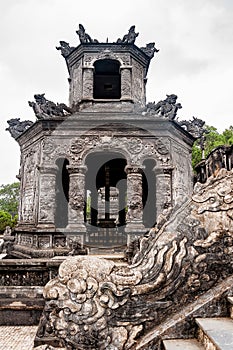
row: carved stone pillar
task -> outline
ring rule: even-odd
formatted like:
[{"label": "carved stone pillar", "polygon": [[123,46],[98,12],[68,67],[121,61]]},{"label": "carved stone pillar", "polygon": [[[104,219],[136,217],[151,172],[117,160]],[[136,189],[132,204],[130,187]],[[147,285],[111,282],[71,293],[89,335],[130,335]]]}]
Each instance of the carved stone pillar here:
[{"label": "carved stone pillar", "polygon": [[39,180],[39,195],[38,202],[39,200],[38,207],[38,228],[43,229],[55,230],[55,221],[56,199],[56,179],[57,167],[39,166],[38,168],[40,173]]},{"label": "carved stone pillar", "polygon": [[83,69],[83,99],[86,100],[92,100],[93,98],[93,67],[84,66]]},{"label": "carved stone pillar", "polygon": [[[145,232],[145,228],[143,224],[143,214],[142,191],[142,169],[137,166],[126,166],[125,170],[127,174],[127,207],[128,209],[126,219],[126,227],[125,231],[132,234],[136,232],[140,233]],[[128,239],[129,242],[129,236]]]},{"label": "carved stone pillar", "polygon": [[131,72],[132,67],[130,66],[123,66],[125,67],[121,67],[121,100],[130,100],[132,99],[131,92],[132,85]]},{"label": "carved stone pillar", "polygon": [[69,191],[68,217],[68,224],[67,229],[72,230],[79,232],[86,232],[86,227],[84,223],[84,217],[85,195],[85,174],[87,169],[86,166],[79,166],[75,167],[71,166],[68,166],[69,176],[70,174]]},{"label": "carved stone pillar", "polygon": [[163,210],[168,208],[171,207],[172,203],[172,169],[170,168],[166,169],[162,169],[154,168],[153,171],[155,172],[156,176],[156,217],[158,218],[159,214],[161,214]]}]

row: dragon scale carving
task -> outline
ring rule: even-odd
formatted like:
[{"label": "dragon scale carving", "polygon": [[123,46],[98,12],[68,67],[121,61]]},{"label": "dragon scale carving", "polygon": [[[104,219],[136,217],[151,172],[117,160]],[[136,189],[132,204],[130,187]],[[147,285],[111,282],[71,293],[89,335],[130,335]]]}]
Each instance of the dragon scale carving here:
[{"label": "dragon scale carving", "polygon": [[142,335],[180,309],[180,305],[184,305],[190,302],[233,273],[232,263],[233,253],[233,172],[221,169],[216,177],[210,177],[204,185],[199,183],[195,186],[193,197],[174,213],[168,209],[161,214],[158,225],[140,240],[139,248],[135,253],[131,265],[125,266],[116,266],[113,262],[90,257],[72,257],[61,264],[58,277],[52,280],[46,285],[44,293],[46,304],[40,323],[36,340],[40,343],[48,338],[55,341],[67,349],[99,349],[118,350],[135,349],[137,341]]}]

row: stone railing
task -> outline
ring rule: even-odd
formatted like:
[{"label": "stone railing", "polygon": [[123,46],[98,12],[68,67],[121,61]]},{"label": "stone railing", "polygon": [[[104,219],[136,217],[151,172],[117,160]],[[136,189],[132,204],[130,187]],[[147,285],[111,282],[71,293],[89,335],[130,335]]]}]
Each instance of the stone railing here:
[{"label": "stone railing", "polygon": [[225,168],[226,170],[230,170],[233,169],[233,145],[229,146],[223,145],[224,146],[219,146],[210,152],[206,159],[204,159],[200,162],[199,162],[195,168],[197,175],[197,182],[205,183],[210,176],[216,176],[220,169]]}]

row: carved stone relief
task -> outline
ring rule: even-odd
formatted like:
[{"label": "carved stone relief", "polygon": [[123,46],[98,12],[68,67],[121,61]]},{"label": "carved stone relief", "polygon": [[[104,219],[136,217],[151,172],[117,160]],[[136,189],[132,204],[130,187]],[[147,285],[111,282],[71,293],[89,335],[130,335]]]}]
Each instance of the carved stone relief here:
[{"label": "carved stone relief", "polygon": [[84,158],[90,151],[101,150],[107,150],[111,151],[114,150],[124,154],[131,164],[136,164],[140,165],[143,159],[147,157],[152,157],[156,159],[161,166],[169,164],[170,160],[170,146],[167,140],[163,140],[157,137],[155,140],[143,140],[138,137],[130,137],[104,136],[101,137],[97,136],[81,136],[79,138],[72,140],[69,152],[71,158],[74,164],[82,164]]},{"label": "carved stone relief", "polygon": [[21,211],[20,216],[20,220],[22,219],[23,222],[35,222],[36,199],[37,191],[36,193],[37,181],[37,165],[39,161],[40,147],[37,145],[24,152],[22,156],[21,169],[22,178],[21,179],[22,184],[21,185],[21,190],[23,194],[20,209]]},{"label": "carved stone relief", "polygon": [[29,246],[33,246],[33,236],[31,235],[22,235],[20,238],[18,243],[22,245]]},{"label": "carved stone relief", "polygon": [[92,99],[93,97],[93,69],[91,68],[84,68],[83,71],[83,99]]},{"label": "carved stone relief", "polygon": [[50,240],[50,236],[40,236],[42,237],[38,237],[38,248],[41,249],[46,249],[51,247]]},{"label": "carved stone relief", "polygon": [[77,234],[75,235],[69,235],[67,238],[67,244],[70,249],[73,249],[74,245],[79,245],[77,246],[83,247],[83,237],[81,235],[77,235]]},{"label": "carved stone relief", "polygon": [[74,167],[70,166],[69,165],[68,170],[70,174],[69,196],[68,219],[68,227],[72,227],[73,225],[77,225],[81,228],[85,229],[84,224],[84,216],[85,194],[85,177],[86,167],[84,166]]},{"label": "carved stone relief", "polygon": [[191,161],[190,159],[191,155],[183,148],[179,147],[179,146],[174,144],[173,147],[174,152],[173,153],[173,162],[174,166],[173,181],[173,194],[175,201],[175,203],[180,204],[185,201],[185,200],[192,192],[192,183],[190,180],[192,177]]},{"label": "carved stone relief", "polygon": [[172,170],[164,170],[154,169],[156,173],[156,213],[157,217],[162,213],[164,209],[166,210],[172,206]]},{"label": "carved stone relief", "polygon": [[66,237],[64,236],[55,236],[53,240],[53,246],[56,248],[64,248],[66,245]]},{"label": "carved stone relief", "polygon": [[45,164],[51,165],[51,161],[54,165],[54,161],[58,158],[62,157],[66,158],[67,157],[68,149],[68,144],[63,142],[59,139],[54,138],[54,139],[47,137],[42,142],[42,163]]},{"label": "carved stone relief", "polygon": [[[82,177],[78,176],[71,176],[70,187],[69,198],[69,202],[72,209],[78,211],[78,212],[83,211],[84,207],[84,190],[85,182],[83,176]],[[75,177],[75,181],[74,179]]]},{"label": "carved stone relief", "polygon": [[[25,271],[25,269],[21,269],[23,270],[18,270],[17,272],[13,271],[9,271],[6,273],[1,275],[0,278],[0,285],[3,286],[43,286],[50,280],[49,271],[39,271],[41,270],[33,271]],[[54,278],[55,277],[56,273],[53,273]]]},{"label": "carved stone relief", "polygon": [[124,54],[113,52],[109,49],[103,49],[100,53],[96,54],[85,54],[84,59],[84,65],[93,66],[95,61],[98,60],[105,59],[109,59],[118,60],[124,66],[129,66],[131,63],[131,59],[130,54],[124,53]]},{"label": "carved stone relief", "polygon": [[41,170],[40,168],[40,186],[39,207],[39,223],[46,223],[53,224],[54,226],[55,210],[55,186],[56,176],[55,169],[46,168],[42,168]]},{"label": "carved stone relief", "polygon": [[127,222],[127,224],[137,221],[142,222],[143,209],[142,200],[142,178],[141,169],[137,167],[128,166],[126,167],[127,177],[127,205],[128,209],[126,218]]},{"label": "carved stone relief", "polygon": [[82,84],[79,83],[82,81],[82,69],[81,62],[77,62],[73,68],[72,69],[72,75],[71,73],[72,78],[70,82],[70,93],[69,97],[70,105],[73,107],[81,100],[82,96]]},{"label": "carved stone relief", "polygon": [[144,95],[145,97],[144,90],[144,85],[143,87],[144,79],[144,70],[142,66],[138,62],[134,60],[132,66],[133,64],[132,75],[132,89],[134,97],[133,99],[138,103],[144,105]]},{"label": "carved stone relief", "polygon": [[121,97],[122,99],[127,98],[131,98],[131,69],[125,68],[123,69],[121,69]]}]

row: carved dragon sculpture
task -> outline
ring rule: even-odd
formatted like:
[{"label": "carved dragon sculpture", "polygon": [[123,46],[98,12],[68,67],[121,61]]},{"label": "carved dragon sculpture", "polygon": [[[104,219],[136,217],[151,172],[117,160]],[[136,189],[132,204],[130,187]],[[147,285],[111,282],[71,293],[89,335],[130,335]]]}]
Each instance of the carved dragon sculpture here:
[{"label": "carved dragon sculpture", "polygon": [[73,110],[69,107],[67,106],[63,103],[59,103],[55,104],[55,103],[46,99],[43,92],[43,94],[35,94],[34,97],[36,102],[30,101],[28,101],[29,106],[33,108],[34,113],[38,120],[39,119],[49,119],[53,117],[63,117],[72,114]]},{"label": "carved dragon sculpture", "polygon": [[20,121],[20,118],[13,118],[7,121],[7,122],[9,126],[6,129],[6,131],[9,131],[12,137],[15,139],[18,137],[31,126],[33,125],[33,122],[28,120],[22,121]]},{"label": "carved dragon sculpture", "polygon": [[180,305],[184,305],[190,302],[233,273],[233,170],[228,171],[222,168],[215,177],[211,176],[205,184],[196,184],[192,198],[173,213],[167,213],[170,218],[166,221],[162,215],[158,226],[152,229],[148,236],[141,239],[139,249],[135,255],[131,265],[125,266],[117,266],[112,262],[88,256],[78,256],[67,259],[60,265],[58,277],[50,281],[46,286],[44,292],[46,304],[38,330],[35,345],[46,343],[51,345],[68,349],[96,349],[120,350],[135,349],[137,340],[154,326],[160,323],[173,313],[180,309]]},{"label": "carved dragon sculpture", "polygon": [[153,102],[154,103],[150,102],[146,105],[146,113],[159,115],[158,116],[167,118],[170,120],[175,120],[177,115],[178,109],[182,109],[182,105],[180,103],[176,103],[177,99],[177,95],[173,94],[170,95],[167,95],[166,99],[158,102],[157,103]]}]

